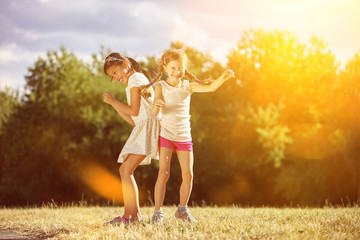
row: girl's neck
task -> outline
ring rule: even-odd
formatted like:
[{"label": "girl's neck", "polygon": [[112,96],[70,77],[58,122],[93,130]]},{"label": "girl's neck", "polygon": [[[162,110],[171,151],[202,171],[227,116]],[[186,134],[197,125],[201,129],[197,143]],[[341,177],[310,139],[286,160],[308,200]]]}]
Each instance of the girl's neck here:
[{"label": "girl's neck", "polygon": [[181,85],[181,81],[182,83],[181,79],[175,79],[170,77],[166,80],[168,84],[174,87],[180,87]]},{"label": "girl's neck", "polygon": [[135,70],[131,70],[128,74],[128,80],[136,71]]},{"label": "girl's neck", "polygon": [[126,83],[127,85],[130,78],[136,71],[133,70],[127,74],[127,81]]}]

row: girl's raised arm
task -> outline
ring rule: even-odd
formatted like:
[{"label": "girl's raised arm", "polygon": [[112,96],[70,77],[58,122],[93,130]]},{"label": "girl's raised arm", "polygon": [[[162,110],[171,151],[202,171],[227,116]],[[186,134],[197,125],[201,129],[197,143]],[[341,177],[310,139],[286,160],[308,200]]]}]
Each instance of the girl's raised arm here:
[{"label": "girl's raised arm", "polygon": [[190,91],[193,92],[213,92],[217,90],[224,82],[234,77],[234,72],[230,69],[228,69],[224,71],[224,72],[219,78],[212,82],[208,85],[200,85],[196,83],[191,83],[190,86]]}]

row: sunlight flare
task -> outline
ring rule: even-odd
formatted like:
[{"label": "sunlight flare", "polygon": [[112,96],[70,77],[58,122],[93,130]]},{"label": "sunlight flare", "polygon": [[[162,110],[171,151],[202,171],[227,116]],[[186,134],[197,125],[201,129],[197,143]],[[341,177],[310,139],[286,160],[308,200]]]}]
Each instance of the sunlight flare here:
[{"label": "sunlight flare", "polygon": [[87,161],[79,170],[79,174],[82,179],[90,188],[101,196],[107,199],[117,203],[123,203],[122,193],[122,184],[120,179],[99,164],[91,161]]}]

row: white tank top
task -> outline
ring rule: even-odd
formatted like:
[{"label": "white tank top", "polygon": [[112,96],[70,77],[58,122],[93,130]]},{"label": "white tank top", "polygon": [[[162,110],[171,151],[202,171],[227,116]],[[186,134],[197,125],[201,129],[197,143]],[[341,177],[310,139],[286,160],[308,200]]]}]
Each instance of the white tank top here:
[{"label": "white tank top", "polygon": [[190,117],[190,95],[191,97],[189,82],[188,80],[182,80],[182,87],[174,87],[170,85],[165,81],[161,79],[160,83],[162,87],[162,92],[164,99],[165,105],[161,109],[161,122],[160,120],[161,129],[160,136],[173,141],[183,142],[192,140],[191,136]]}]

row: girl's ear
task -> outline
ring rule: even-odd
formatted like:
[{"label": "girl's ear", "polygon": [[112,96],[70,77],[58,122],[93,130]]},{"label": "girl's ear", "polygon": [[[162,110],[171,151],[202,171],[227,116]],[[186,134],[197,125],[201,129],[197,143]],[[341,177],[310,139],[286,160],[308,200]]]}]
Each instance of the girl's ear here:
[{"label": "girl's ear", "polygon": [[162,64],[162,68],[163,72],[166,72],[166,65],[164,64]]},{"label": "girl's ear", "polygon": [[129,62],[126,58],[123,60],[123,68],[125,69],[129,68],[130,63]]}]

